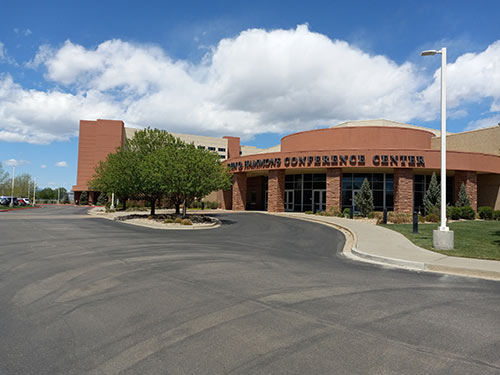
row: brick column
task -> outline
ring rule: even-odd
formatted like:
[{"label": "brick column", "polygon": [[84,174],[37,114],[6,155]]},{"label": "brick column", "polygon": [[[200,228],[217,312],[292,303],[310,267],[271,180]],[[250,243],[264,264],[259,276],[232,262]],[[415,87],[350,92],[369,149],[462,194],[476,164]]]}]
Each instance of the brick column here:
[{"label": "brick column", "polygon": [[413,213],[414,189],[414,178],[412,173],[412,169],[394,168],[394,211],[398,213]]},{"label": "brick column", "polygon": [[233,176],[232,201],[232,210],[237,211],[244,211],[246,208],[247,183],[247,177],[245,172],[241,172],[239,173],[234,173]]},{"label": "brick column", "polygon": [[90,205],[94,205],[95,201],[96,201],[95,192],[93,191],[89,191],[88,194],[88,204]]},{"label": "brick column", "polygon": [[341,168],[327,168],[326,179],[326,211],[341,211],[342,204],[341,200],[341,196],[342,172]]},{"label": "brick column", "polygon": [[458,198],[458,196],[462,183],[466,184],[465,185],[466,191],[468,196],[470,200],[471,206],[477,212],[477,173],[472,171],[456,171],[454,179],[454,188],[455,202]]},{"label": "brick column", "polygon": [[269,170],[268,185],[268,212],[283,212],[284,210],[285,181],[285,170]]},{"label": "brick column", "polygon": [[217,193],[217,200],[220,204],[220,208],[224,210],[231,210],[232,208],[232,189],[230,189],[225,191],[220,189]]}]

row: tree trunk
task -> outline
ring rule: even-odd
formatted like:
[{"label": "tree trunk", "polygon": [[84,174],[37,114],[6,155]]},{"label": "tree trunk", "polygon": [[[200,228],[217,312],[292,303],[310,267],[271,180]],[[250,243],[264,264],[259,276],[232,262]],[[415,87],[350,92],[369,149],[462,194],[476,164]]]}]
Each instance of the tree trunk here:
[{"label": "tree trunk", "polygon": [[185,198],[183,201],[183,207],[182,218],[186,218],[186,213],[187,209],[186,200]]},{"label": "tree trunk", "polygon": [[178,216],[180,213],[180,205],[179,203],[175,203],[175,212]]},{"label": "tree trunk", "polygon": [[122,210],[125,211],[126,211],[127,205],[127,198],[123,198],[123,203]]},{"label": "tree trunk", "polygon": [[151,206],[151,208],[150,215],[154,216],[155,214],[155,207],[156,199],[152,199],[150,200]]}]

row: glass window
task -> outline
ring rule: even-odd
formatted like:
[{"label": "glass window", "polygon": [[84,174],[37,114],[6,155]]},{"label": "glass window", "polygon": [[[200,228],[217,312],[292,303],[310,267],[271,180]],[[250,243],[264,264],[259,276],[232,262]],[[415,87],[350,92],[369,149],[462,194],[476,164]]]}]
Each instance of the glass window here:
[{"label": "glass window", "polygon": [[217,148],[209,146],[208,149],[208,150],[213,151],[217,150],[215,149]]},{"label": "glass window", "polygon": [[226,150],[226,148],[218,148],[217,151],[220,152],[225,152]]}]

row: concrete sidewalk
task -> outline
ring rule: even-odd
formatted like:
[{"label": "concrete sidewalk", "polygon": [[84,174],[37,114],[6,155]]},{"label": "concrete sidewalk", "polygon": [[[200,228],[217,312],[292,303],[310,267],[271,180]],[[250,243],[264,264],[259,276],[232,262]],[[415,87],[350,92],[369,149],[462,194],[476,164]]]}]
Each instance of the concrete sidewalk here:
[{"label": "concrete sidewalk", "polygon": [[500,261],[484,260],[447,256],[421,248],[415,245],[400,233],[372,224],[361,221],[334,217],[311,215],[300,213],[279,213],[278,215],[332,225],[343,231],[346,236],[346,246],[343,252],[348,256],[359,258],[369,261],[413,269],[476,277],[496,280],[500,280]]}]

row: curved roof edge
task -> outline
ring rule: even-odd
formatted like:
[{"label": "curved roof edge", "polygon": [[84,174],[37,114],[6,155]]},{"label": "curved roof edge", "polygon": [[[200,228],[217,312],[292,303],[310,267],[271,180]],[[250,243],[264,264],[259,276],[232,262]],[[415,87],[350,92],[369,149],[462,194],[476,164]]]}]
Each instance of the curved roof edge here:
[{"label": "curved roof edge", "polygon": [[[340,127],[351,127],[372,126],[393,127],[400,127],[416,129],[425,130],[433,133],[436,137],[440,137],[440,130],[419,126],[393,121],[382,119],[377,119],[373,120],[367,120],[349,121],[335,125],[329,127],[331,128]],[[448,136],[451,133],[447,132]]]}]

